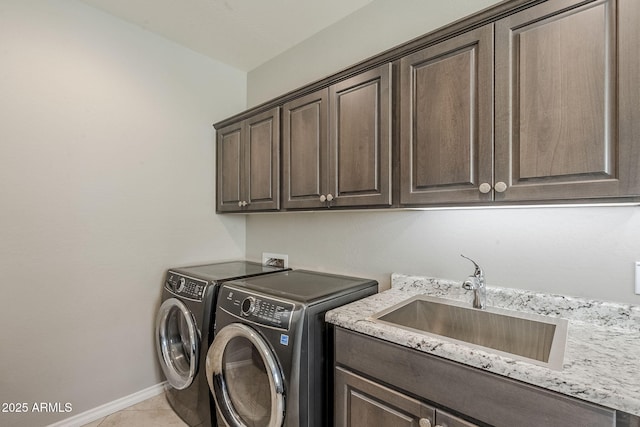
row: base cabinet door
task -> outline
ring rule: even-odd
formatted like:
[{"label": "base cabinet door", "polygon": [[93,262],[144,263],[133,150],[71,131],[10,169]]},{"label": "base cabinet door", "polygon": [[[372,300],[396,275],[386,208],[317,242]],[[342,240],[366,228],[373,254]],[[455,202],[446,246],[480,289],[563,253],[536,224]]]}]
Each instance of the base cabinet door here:
[{"label": "base cabinet door", "polygon": [[[614,197],[639,194],[640,184],[637,164],[640,153],[637,121],[640,117],[640,107],[637,102],[639,69],[637,60],[640,43],[637,36],[638,2],[634,0],[598,0],[589,2],[573,0],[550,0],[497,21],[495,32],[496,42],[495,201],[584,199]],[[635,16],[636,24],[630,24],[624,16]]]},{"label": "base cabinet door", "polygon": [[336,411],[335,422],[335,427],[479,427],[475,424],[429,405],[418,400],[337,366],[335,382],[335,407]]},{"label": "base cabinet door", "polygon": [[464,420],[460,418],[441,410],[436,410],[436,425],[433,427],[478,427],[478,425]]},{"label": "base cabinet door", "polygon": [[435,409],[412,398],[357,375],[339,367],[336,369],[335,388],[335,427],[368,427],[372,426],[385,427],[427,427],[435,425]]}]

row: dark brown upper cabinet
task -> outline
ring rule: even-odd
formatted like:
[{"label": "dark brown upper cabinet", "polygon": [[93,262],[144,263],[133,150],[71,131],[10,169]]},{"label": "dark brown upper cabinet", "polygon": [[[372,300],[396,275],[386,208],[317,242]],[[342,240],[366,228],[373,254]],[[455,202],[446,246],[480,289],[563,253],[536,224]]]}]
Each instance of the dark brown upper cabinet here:
[{"label": "dark brown upper cabinet", "polygon": [[283,109],[283,209],[306,209],[335,207],[391,206],[391,196],[391,64],[385,64],[310,94],[285,103]]},{"label": "dark brown upper cabinet", "polygon": [[619,197],[640,194],[640,176],[638,170],[640,155],[640,141],[639,64],[640,40],[637,20],[640,16],[640,7],[637,0],[603,0],[588,2],[572,0],[551,0],[496,21],[495,186],[495,201],[544,201]]},{"label": "dark brown upper cabinet", "polygon": [[493,25],[489,24],[404,57],[400,61],[401,106],[400,151],[401,204],[437,204],[457,202],[479,202],[492,200],[490,190],[493,178]]},{"label": "dark brown upper cabinet", "polygon": [[283,208],[316,208],[325,205],[320,200],[321,196],[326,197],[328,190],[328,89],[322,89],[316,92],[296,99],[283,105],[283,130],[282,139],[283,161]]},{"label": "dark brown upper cabinet", "polygon": [[543,202],[605,200],[640,195],[639,149],[640,127],[640,109],[638,87],[640,40],[636,24],[640,8],[635,0],[550,0],[507,16],[495,22],[447,40],[401,59],[401,145],[400,160],[401,180],[400,203],[406,205],[452,204],[482,202]]},{"label": "dark brown upper cabinet", "polygon": [[[285,209],[357,208],[478,205],[581,202],[640,201],[640,0],[509,0],[464,19],[218,123],[217,212],[243,212]],[[279,175],[280,143],[283,165]]]},{"label": "dark brown upper cabinet", "polygon": [[279,107],[270,110],[217,130],[217,212],[227,212],[267,211],[279,209],[279,168],[280,126]]}]

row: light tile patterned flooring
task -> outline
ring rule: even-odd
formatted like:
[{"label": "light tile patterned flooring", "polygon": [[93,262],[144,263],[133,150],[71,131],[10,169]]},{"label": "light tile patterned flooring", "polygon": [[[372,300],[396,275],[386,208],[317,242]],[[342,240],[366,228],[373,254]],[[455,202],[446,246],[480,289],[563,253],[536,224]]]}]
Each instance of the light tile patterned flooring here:
[{"label": "light tile patterned flooring", "polygon": [[83,426],[81,427],[186,427],[187,425],[174,412],[167,401],[164,393],[125,409]]}]

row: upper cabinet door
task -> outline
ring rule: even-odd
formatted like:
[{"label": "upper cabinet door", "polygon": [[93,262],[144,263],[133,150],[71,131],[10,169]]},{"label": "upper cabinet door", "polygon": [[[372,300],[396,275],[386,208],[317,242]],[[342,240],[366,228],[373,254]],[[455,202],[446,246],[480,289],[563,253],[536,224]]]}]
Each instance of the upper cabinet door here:
[{"label": "upper cabinet door", "polygon": [[217,131],[217,208],[218,212],[240,211],[242,185],[242,170],[243,166],[242,159],[242,140],[243,136],[242,127],[242,122],[238,122],[221,129]]},{"label": "upper cabinet door", "polygon": [[493,176],[492,162],[493,154],[493,25],[490,24],[432,46],[400,59],[401,104],[400,156],[401,204],[439,204],[453,202],[482,202],[491,200],[490,192]]},{"label": "upper cabinet door", "polygon": [[329,193],[332,197],[329,205],[342,207],[355,206],[391,206],[391,146],[392,140],[391,127],[392,101],[390,81],[392,64],[386,64],[377,68],[355,76],[330,87],[330,116]]},{"label": "upper cabinet door", "polygon": [[246,204],[246,210],[250,211],[279,210],[280,199],[279,195],[280,183],[279,177],[280,171],[279,165],[280,159],[280,125],[279,108],[275,108],[264,113],[255,116],[244,121],[244,191]]},{"label": "upper cabinet door", "polygon": [[283,127],[282,136],[283,158],[283,197],[282,204],[284,209],[309,208],[325,207],[325,202],[320,200],[322,195],[326,196],[327,192],[328,150],[328,89],[323,89],[316,92],[285,103],[283,107]]},{"label": "upper cabinet door", "polygon": [[[618,57],[632,56],[637,59],[640,42],[630,39],[628,24],[617,26],[618,6],[637,9],[637,0],[600,0],[587,3],[574,0],[551,0],[500,20],[496,24],[496,155],[495,163],[496,200],[537,200],[582,199],[623,196],[638,191],[638,131],[629,132],[631,124],[619,121],[626,113],[638,119],[638,99],[633,106],[625,89],[637,90],[637,74],[631,78],[631,69],[619,69]],[[630,78],[635,79],[635,89],[624,85]],[[619,72],[622,92],[617,93]],[[633,172],[630,163],[636,164]]]},{"label": "upper cabinet door", "polygon": [[225,127],[217,131],[217,212],[238,212],[275,210],[279,209],[279,176],[280,172],[279,165],[280,128],[279,107],[267,111]]},{"label": "upper cabinet door", "polygon": [[618,20],[618,104],[619,108],[618,125],[619,154],[618,158],[619,168],[620,190],[623,195],[640,195],[640,53],[640,1],[634,0],[617,0]]}]

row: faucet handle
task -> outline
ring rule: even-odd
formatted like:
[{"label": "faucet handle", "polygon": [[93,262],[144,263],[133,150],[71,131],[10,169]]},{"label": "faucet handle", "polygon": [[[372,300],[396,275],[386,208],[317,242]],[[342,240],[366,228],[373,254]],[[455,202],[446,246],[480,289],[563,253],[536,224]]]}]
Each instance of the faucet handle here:
[{"label": "faucet handle", "polygon": [[474,290],[480,288],[480,282],[478,277],[474,276],[470,276],[463,282],[462,287],[467,290]]},{"label": "faucet handle", "polygon": [[466,255],[461,254],[461,258],[462,257],[470,261],[474,264],[475,268],[474,276],[477,277],[481,277],[483,274],[483,272],[479,265],[473,260],[471,258],[464,256]]}]

